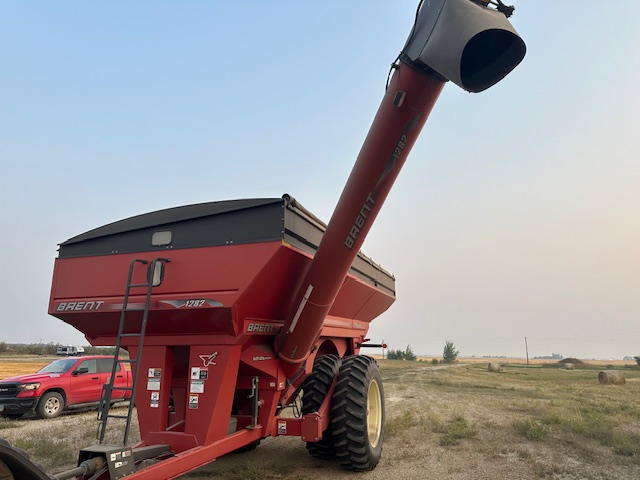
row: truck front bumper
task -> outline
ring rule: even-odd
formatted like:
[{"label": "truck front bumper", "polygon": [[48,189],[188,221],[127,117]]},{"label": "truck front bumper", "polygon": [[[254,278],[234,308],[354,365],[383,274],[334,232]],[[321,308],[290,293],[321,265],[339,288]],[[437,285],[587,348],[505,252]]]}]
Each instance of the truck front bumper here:
[{"label": "truck front bumper", "polygon": [[40,397],[22,398],[13,397],[9,398],[4,398],[0,397],[0,416],[14,415],[18,415],[26,413],[33,412]]}]

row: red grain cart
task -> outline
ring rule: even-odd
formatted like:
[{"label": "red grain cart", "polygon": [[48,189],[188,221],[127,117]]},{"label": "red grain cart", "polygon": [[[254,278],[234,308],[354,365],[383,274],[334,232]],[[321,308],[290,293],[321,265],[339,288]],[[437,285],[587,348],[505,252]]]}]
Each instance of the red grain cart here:
[{"label": "red grain cart", "polygon": [[[311,454],[324,458],[337,458],[347,470],[374,469],[380,458],[384,434],[384,395],[380,374],[373,358],[357,355],[365,344],[369,323],[394,302],[394,278],[358,251],[447,80],[471,92],[481,92],[498,82],[522,61],[526,47],[506,18],[514,11],[499,0],[432,0],[419,5],[414,26],[396,62],[381,105],[339,201],[327,227],[290,197],[216,202],[154,212],[107,225],[63,242],[55,266],[49,312],[82,331],[93,345],[115,345],[129,350],[134,376],[132,391],[138,412],[142,443],[132,446],[128,440],[133,402],[127,415],[112,415],[108,409],[117,387],[110,381],[104,388],[100,414],[99,444],[80,451],[78,467],[55,478],[115,479],[124,477],[149,480],[172,479],[231,451],[253,447],[267,436],[296,435],[306,441]],[[12,449],[0,442],[0,466],[22,480],[51,478]],[[105,430],[116,419],[125,421],[122,444],[106,445]],[[302,416],[284,416],[282,411],[292,405],[302,391]],[[136,472],[136,464],[147,457],[163,460]]]}]

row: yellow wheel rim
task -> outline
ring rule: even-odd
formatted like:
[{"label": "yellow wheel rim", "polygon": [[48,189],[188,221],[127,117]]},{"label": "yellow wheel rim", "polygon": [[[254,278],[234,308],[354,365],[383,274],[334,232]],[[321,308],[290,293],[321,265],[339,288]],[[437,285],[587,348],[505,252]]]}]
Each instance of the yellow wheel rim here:
[{"label": "yellow wheel rim", "polygon": [[382,402],[380,390],[378,383],[374,380],[372,380],[369,386],[367,400],[367,429],[369,442],[372,448],[375,448],[380,440],[382,429]]}]

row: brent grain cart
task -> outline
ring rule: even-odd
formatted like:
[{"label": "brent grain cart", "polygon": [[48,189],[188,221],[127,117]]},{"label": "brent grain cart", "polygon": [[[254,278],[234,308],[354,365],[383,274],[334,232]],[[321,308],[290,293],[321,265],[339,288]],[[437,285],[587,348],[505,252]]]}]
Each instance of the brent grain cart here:
[{"label": "brent grain cart", "polygon": [[[134,402],[125,415],[108,410],[116,388],[112,381],[105,385],[99,414],[98,443],[80,451],[77,469],[51,476],[4,443],[0,444],[0,467],[19,480],[58,478],[159,480],[174,478],[235,450],[254,448],[263,438],[287,435],[301,436],[313,456],[338,459],[347,470],[372,470],[380,459],[384,436],[384,392],[376,361],[358,353],[366,346],[369,323],[390,307],[395,298],[394,277],[359,251],[366,236],[445,83],[450,80],[469,92],[480,92],[500,81],[524,58],[525,45],[507,20],[514,9],[499,2],[464,0],[433,0],[420,4],[408,40],[392,67],[393,73],[372,126],[328,226],[290,197],[235,200],[184,206],[133,217],[86,232],[62,243],[55,263],[49,313],[82,331],[92,345],[116,345],[129,351],[141,441],[132,446],[129,437]],[[302,414],[284,415],[302,390]],[[104,438],[111,427],[123,436],[121,442],[109,445]],[[137,468],[143,459],[156,459],[143,468]]]}]

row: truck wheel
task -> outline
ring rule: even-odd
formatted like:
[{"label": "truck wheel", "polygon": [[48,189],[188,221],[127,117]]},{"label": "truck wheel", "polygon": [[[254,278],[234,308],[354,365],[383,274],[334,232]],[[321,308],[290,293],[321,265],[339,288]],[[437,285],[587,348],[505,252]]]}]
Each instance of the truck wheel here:
[{"label": "truck wheel", "polygon": [[332,417],[333,441],[337,459],[345,469],[357,471],[365,471],[374,469],[381,456],[384,434],[384,394],[382,380],[378,367],[374,359],[366,356],[353,355],[345,359],[339,372],[336,388],[333,397]]},{"label": "truck wheel", "polygon": [[[303,415],[309,414],[318,411],[324,400],[339,370],[342,363],[342,359],[336,355],[331,354],[317,357],[314,362],[312,373],[305,380],[303,384],[302,411]],[[317,442],[307,442],[306,447],[311,455],[317,458],[330,460],[336,457],[333,444],[332,426],[330,422],[327,428],[323,433],[322,439]]]},{"label": "truck wheel", "polygon": [[54,392],[47,392],[41,398],[36,408],[36,414],[42,419],[47,419],[54,418],[60,415],[64,408],[64,400],[61,394]]}]

